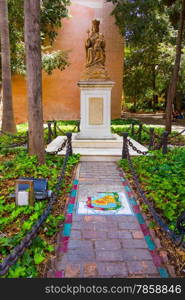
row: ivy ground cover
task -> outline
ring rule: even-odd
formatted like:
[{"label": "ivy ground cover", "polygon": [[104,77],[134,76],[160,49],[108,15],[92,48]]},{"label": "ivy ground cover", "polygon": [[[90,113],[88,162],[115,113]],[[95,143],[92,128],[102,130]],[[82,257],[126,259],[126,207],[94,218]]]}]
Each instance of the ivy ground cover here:
[{"label": "ivy ground cover", "polygon": [[[175,228],[176,222],[181,213],[185,211],[185,148],[181,147],[180,148],[176,148],[168,152],[168,154],[164,155],[159,151],[152,152],[152,156],[141,156],[132,158],[135,168],[139,176],[139,179],[148,199],[153,203],[158,213],[160,213],[166,220],[171,229],[174,230]],[[127,174],[127,175],[132,181],[132,176],[129,170],[127,160],[121,160],[120,165]]]},{"label": "ivy ground cover", "polygon": [[[35,201],[35,206],[15,206],[15,198],[10,198],[9,194],[15,191],[15,181],[17,178],[24,177],[47,178],[50,190],[54,191],[56,182],[60,172],[64,158],[59,156],[46,155],[46,164],[41,166],[39,165],[35,156],[29,156],[24,149],[2,150],[0,156],[0,263],[22,239],[41,215],[49,200]],[[66,200],[72,186],[72,176],[74,166],[79,162],[79,155],[73,155],[68,160],[65,178],[58,197],[58,201],[55,205],[52,213],[47,219],[38,235],[34,240],[31,246],[26,250],[21,258],[10,268],[8,273],[3,277],[14,278],[24,277],[28,278],[45,276],[47,269],[47,265],[49,261],[54,254],[54,246],[57,233],[59,229],[59,225],[64,219],[63,213]]]}]

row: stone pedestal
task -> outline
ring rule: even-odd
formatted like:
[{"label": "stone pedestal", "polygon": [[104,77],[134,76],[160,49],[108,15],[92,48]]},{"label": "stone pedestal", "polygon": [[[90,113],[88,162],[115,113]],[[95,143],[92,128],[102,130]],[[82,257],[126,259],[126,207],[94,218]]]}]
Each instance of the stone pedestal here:
[{"label": "stone pedestal", "polygon": [[114,87],[114,82],[110,81],[79,81],[78,85],[81,91],[81,112],[80,129],[80,133],[76,135],[76,139],[86,139],[91,140],[91,139],[95,140],[100,139],[115,139],[114,135],[111,134],[111,92],[113,85]]}]

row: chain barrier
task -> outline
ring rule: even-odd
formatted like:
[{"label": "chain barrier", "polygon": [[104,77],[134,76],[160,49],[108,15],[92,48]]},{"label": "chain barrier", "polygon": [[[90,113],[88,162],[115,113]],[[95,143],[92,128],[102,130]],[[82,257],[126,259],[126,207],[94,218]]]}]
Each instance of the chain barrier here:
[{"label": "chain barrier", "polygon": [[168,140],[170,141],[178,136],[182,135],[185,131],[185,129],[175,135],[170,137],[169,138]]},{"label": "chain barrier", "polygon": [[5,149],[14,148],[23,146],[27,144],[27,140],[24,141],[23,140],[20,144],[20,142],[18,143],[12,144],[8,146],[0,146],[0,150]]},{"label": "chain barrier", "polygon": [[136,152],[141,155],[146,155],[150,152],[148,151],[144,152],[138,149],[137,150],[137,146],[136,148],[131,141],[132,140],[127,139],[127,141],[130,147]]},{"label": "chain barrier", "polygon": [[15,264],[17,260],[21,257],[26,249],[30,246],[33,241],[33,240],[37,235],[43,224],[52,210],[53,206],[57,200],[57,195],[63,183],[68,159],[72,154],[71,135],[71,133],[67,133],[67,140],[65,141],[67,144],[66,154],[64,160],[60,175],[56,184],[54,193],[52,193],[51,198],[48,204],[43,213],[33,226],[32,228],[26,235],[22,240],[10,253],[3,261],[0,265],[0,276],[2,276],[6,274],[11,266]]},{"label": "chain barrier", "polygon": [[[58,124],[57,126],[57,121],[49,121],[47,122],[48,128],[47,126],[48,134],[48,145],[52,140],[52,138],[56,138],[57,136],[57,129],[62,135],[66,135],[67,134],[63,131],[61,129],[59,126]],[[79,129],[79,125],[80,126],[78,121],[77,126],[76,124],[72,130],[73,133],[77,127],[77,131],[81,130]],[[54,128],[52,130],[52,123],[54,124]]]},{"label": "chain barrier", "polygon": [[177,230],[178,230],[180,234],[177,234],[169,228],[163,220],[156,212],[154,208],[148,200],[145,195],[145,191],[141,188],[138,175],[134,167],[130,156],[129,149],[128,145],[130,145],[129,141],[125,136],[125,139],[127,139],[128,143],[125,143],[124,148],[126,152],[126,157],[123,157],[127,159],[129,166],[131,172],[134,180],[134,183],[140,196],[144,202],[148,207],[153,217],[158,224],[167,234],[175,243],[179,248],[180,246],[185,249],[184,234],[185,236],[185,211],[177,220]]},{"label": "chain barrier", "polygon": [[[154,137],[158,139],[161,139],[161,136],[160,136],[154,132],[153,133]],[[141,128],[143,129],[143,131],[149,135],[150,135],[150,133],[145,127]],[[143,126],[145,126],[144,123]]]},{"label": "chain barrier", "polygon": [[52,152],[49,152],[49,154],[56,155],[63,150],[67,143],[67,139],[65,139],[60,147],[56,150]]},{"label": "chain barrier", "polygon": [[24,136],[17,136],[16,134],[12,134],[4,131],[2,130],[0,130],[0,135],[5,135],[16,138],[17,139],[27,138],[28,133]]}]

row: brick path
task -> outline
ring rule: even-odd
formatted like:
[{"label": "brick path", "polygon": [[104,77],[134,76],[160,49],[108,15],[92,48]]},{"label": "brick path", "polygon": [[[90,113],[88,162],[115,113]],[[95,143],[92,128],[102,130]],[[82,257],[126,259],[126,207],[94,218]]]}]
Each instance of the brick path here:
[{"label": "brick path", "polygon": [[[139,223],[135,215],[131,216],[124,215],[120,216],[78,215],[75,207],[72,218],[72,228],[65,253],[58,251],[58,256],[56,264],[57,274],[64,274],[64,277],[77,277],[81,278],[86,277],[106,278],[119,277],[119,278],[136,277],[160,277],[159,271],[154,262],[152,256],[145,239]],[[76,205],[81,198],[87,198],[91,194],[101,191],[112,192],[123,192],[124,188],[123,183],[120,178],[116,163],[108,162],[84,162],[80,163],[78,194]],[[61,245],[59,244],[58,250]]]}]

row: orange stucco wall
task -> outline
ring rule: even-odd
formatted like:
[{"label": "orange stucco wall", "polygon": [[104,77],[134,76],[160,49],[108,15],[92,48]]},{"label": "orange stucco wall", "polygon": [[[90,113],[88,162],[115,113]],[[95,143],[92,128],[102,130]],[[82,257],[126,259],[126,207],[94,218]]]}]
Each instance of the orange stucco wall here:
[{"label": "orange stucco wall", "polygon": [[[108,3],[103,0],[71,0],[72,4],[70,8],[70,18],[64,20],[62,29],[59,32],[54,48],[57,49],[70,50],[69,54],[70,66],[62,72],[57,70],[50,76],[44,73],[43,74],[43,98],[44,120],[68,120],[79,119],[80,115],[80,92],[77,83],[80,79],[81,75],[84,70],[85,64],[85,55],[84,42],[87,37],[87,30],[91,28],[91,23],[92,19],[97,18],[101,20],[100,31],[105,35],[106,43],[106,52],[107,58],[106,63],[109,74],[112,80],[116,82],[115,86],[112,93],[112,118],[120,117],[121,109],[123,58],[123,42],[114,19],[110,14],[112,10],[112,4]],[[15,118],[17,123],[19,123],[27,121],[26,87],[26,83],[24,78],[20,76],[14,76],[13,81],[13,91]]]}]

